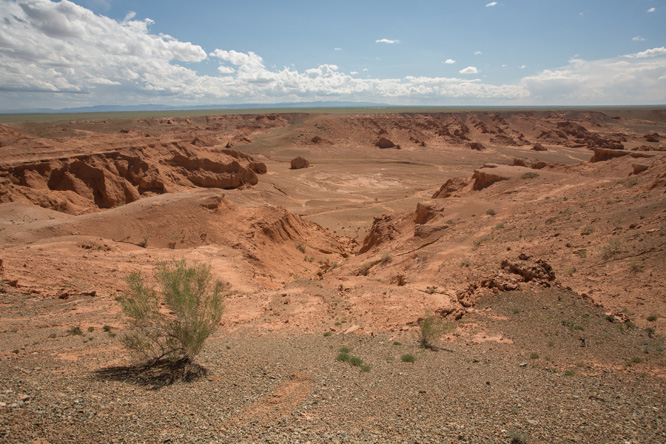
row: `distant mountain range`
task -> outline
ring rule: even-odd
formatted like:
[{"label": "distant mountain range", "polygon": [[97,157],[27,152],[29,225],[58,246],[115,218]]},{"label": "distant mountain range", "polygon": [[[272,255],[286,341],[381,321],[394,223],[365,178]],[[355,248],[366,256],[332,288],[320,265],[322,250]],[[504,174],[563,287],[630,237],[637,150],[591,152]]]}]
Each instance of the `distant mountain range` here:
[{"label": "distant mountain range", "polygon": [[245,109],[297,108],[346,108],[369,107],[386,107],[392,105],[366,102],[336,101],[316,101],[314,102],[263,103],[261,104],[229,104],[223,105],[217,104],[201,105],[179,106],[174,106],[154,104],[130,105],[102,105],[83,107],[64,108],[60,109],[42,108],[1,112],[3,114],[48,114],[71,113],[117,112],[152,111],[202,110]]}]

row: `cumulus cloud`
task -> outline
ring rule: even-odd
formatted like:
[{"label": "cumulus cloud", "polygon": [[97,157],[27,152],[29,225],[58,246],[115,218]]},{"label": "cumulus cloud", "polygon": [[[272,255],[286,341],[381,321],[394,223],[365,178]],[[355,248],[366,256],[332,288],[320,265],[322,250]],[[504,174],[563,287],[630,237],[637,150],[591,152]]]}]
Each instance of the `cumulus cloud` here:
[{"label": "cumulus cloud", "polygon": [[656,9],[655,7],[652,7],[650,8],[645,12],[649,13],[653,13],[657,10]]},{"label": "cumulus cloud", "polygon": [[666,48],[656,48],[635,54],[606,59],[588,61],[576,58],[569,61],[568,65],[557,69],[545,70],[537,74],[523,78],[521,84],[531,93],[530,101],[534,103],[544,102],[552,104],[574,105],[579,104],[657,104],[666,102]]},{"label": "cumulus cloud", "polygon": [[398,40],[393,40],[385,38],[383,38],[375,41],[375,43],[379,43],[394,44],[400,43],[400,41]]},{"label": "cumulus cloud", "polygon": [[498,3],[497,1],[493,1],[493,2],[488,3],[484,6],[489,7],[493,7],[497,5]]},{"label": "cumulus cloud", "polygon": [[640,36],[636,36],[631,39],[634,41],[645,41],[646,39],[644,37]]},{"label": "cumulus cloud", "polygon": [[[666,103],[666,48],[655,48],[611,59],[588,61],[574,58],[566,66],[541,72],[511,84],[491,84],[469,75],[480,73],[477,67],[469,66],[459,71],[460,77],[409,76],[402,78],[374,78],[366,68],[347,74],[334,64],[323,64],[298,71],[294,66],[281,68],[267,67],[260,54],[230,49],[216,49],[207,53],[200,46],[151,31],[152,20],[129,15],[120,22],[100,15],[67,0],[56,2],[45,0],[0,0],[0,106],[7,110],[34,107],[64,107],[121,103],[125,104],[164,103],[179,105],[210,103],[264,103],[327,100],[385,101],[389,103],[466,103],[470,102],[538,104],[635,103]],[[202,75],[195,69],[203,61],[217,65],[213,75]],[[443,62],[452,65],[456,60],[448,59]]]},{"label": "cumulus cloud", "polygon": [[338,47],[334,48],[334,51],[342,51],[342,48]]},{"label": "cumulus cloud", "polygon": [[641,58],[654,57],[666,54],[666,47],[660,47],[658,48],[654,48],[650,49],[634,54],[627,55],[626,57],[631,58]]},{"label": "cumulus cloud", "polygon": [[483,53],[482,51],[478,50],[473,53],[475,55],[482,55]]},{"label": "cumulus cloud", "polygon": [[473,66],[469,66],[459,71],[459,73],[464,74],[476,74],[479,72],[477,68]]}]

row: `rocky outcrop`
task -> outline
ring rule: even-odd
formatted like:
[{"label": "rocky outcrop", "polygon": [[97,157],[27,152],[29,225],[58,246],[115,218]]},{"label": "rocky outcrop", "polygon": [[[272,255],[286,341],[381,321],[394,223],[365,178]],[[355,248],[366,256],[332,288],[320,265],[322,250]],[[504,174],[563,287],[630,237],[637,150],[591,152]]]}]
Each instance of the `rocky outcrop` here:
[{"label": "rocky outcrop", "polygon": [[393,148],[397,146],[390,140],[386,138],[382,137],[374,144],[378,147],[382,149]]},{"label": "rocky outcrop", "polygon": [[486,147],[482,144],[478,142],[471,142],[470,144],[469,142],[469,147],[474,150],[478,151],[482,151],[486,149]]},{"label": "rocky outcrop", "polygon": [[630,156],[634,158],[648,158],[653,156],[646,154],[641,154],[634,152],[623,150],[599,149],[593,149],[594,154],[590,161],[591,163],[605,161],[619,157]]},{"label": "rocky outcrop", "polygon": [[547,148],[546,148],[542,145],[540,143],[536,143],[531,149],[531,150],[536,151],[547,151]]},{"label": "rocky outcrop", "polygon": [[452,196],[456,193],[461,191],[470,184],[470,180],[466,178],[453,178],[448,180],[441,186],[439,190],[432,195],[432,198],[435,199],[447,198]]},{"label": "rocky outcrop", "polygon": [[480,190],[485,188],[499,181],[508,180],[508,177],[503,176],[479,170],[475,170],[472,176],[472,190]]},{"label": "rocky outcrop", "polygon": [[309,161],[303,157],[299,156],[291,160],[291,169],[299,169],[308,168],[310,165]]},{"label": "rocky outcrop", "polygon": [[120,206],[140,199],[145,196],[166,193],[176,188],[186,186],[229,189],[258,183],[257,173],[266,172],[266,166],[243,153],[227,150],[225,154],[213,153],[215,159],[200,157],[177,145],[162,145],[163,154],[170,153],[168,158],[152,157],[141,150],[88,155],[37,162],[29,162],[0,168],[0,173],[6,177],[0,185],[0,202],[29,201],[44,207],[75,214]]}]

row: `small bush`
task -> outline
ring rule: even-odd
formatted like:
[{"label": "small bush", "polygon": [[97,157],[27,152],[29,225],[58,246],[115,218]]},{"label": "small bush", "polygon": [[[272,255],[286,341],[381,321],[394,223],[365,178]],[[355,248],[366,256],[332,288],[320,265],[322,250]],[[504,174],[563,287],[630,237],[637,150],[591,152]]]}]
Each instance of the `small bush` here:
[{"label": "small bush", "polygon": [[401,356],[401,361],[404,362],[408,362],[412,363],[415,362],[416,358],[412,355],[410,354],[406,354]]},{"label": "small bush", "polygon": [[90,326],[90,328],[89,326],[87,330],[90,334],[91,333],[94,331],[94,327]]},{"label": "small bush", "polygon": [[651,316],[646,317],[647,321],[653,322],[656,321],[658,317],[655,315],[651,315]]},{"label": "small bush", "polygon": [[494,216],[496,215],[496,211],[493,209],[488,209],[486,212],[487,215]]},{"label": "small bush", "polygon": [[439,317],[426,313],[426,317],[421,320],[420,325],[418,341],[422,348],[435,348],[434,342],[440,338],[441,336],[455,328],[455,323],[444,323]]},{"label": "small bush", "polygon": [[367,276],[369,272],[373,265],[370,263],[364,263],[361,267],[359,271],[359,274],[365,276]]},{"label": "small bush", "polygon": [[296,246],[298,250],[302,252],[303,253],[305,253],[306,249],[305,245],[302,242],[298,242]]},{"label": "small bush", "polygon": [[571,376],[575,375],[575,372],[572,370],[566,370],[564,373],[565,376]]},{"label": "small bush", "polygon": [[588,225],[581,230],[581,234],[584,235],[588,235],[592,233],[594,231],[594,227],[590,225]]},{"label": "small bush", "polygon": [[[204,342],[216,328],[222,316],[223,286],[221,282],[212,280],[210,266],[199,264],[189,267],[184,260],[174,260],[169,263],[163,262],[158,264],[155,276],[161,291],[160,299],[155,290],[146,286],[141,274],[132,272],[127,279],[128,293],[118,298],[123,311],[129,318],[133,332],[124,336],[121,341],[125,347],[141,356],[156,361],[163,359],[191,362],[200,351]],[[166,314],[159,309],[162,300],[171,314]]]},{"label": "small bush", "polygon": [[112,329],[111,328],[109,325],[104,325],[102,329],[103,329],[103,331],[107,333],[111,332]]},{"label": "small bush", "polygon": [[531,353],[530,355],[530,359],[539,359],[540,355],[537,353]]},{"label": "small bush", "polygon": [[371,366],[369,365],[361,365],[360,367],[362,372],[369,372],[371,370]]},{"label": "small bush", "polygon": [[324,332],[323,335],[324,337],[328,337],[332,335],[332,332],[330,331],[326,331],[328,332]]},{"label": "small bush", "polygon": [[84,335],[80,327],[76,326],[69,329],[65,332],[69,335],[80,336]]},{"label": "small bush", "polygon": [[534,172],[526,172],[528,173],[524,173],[521,177],[523,179],[533,179],[539,177],[539,174]]},{"label": "small bush", "polygon": [[383,253],[381,258],[380,261],[381,264],[386,264],[391,262],[392,261],[392,257],[391,252],[387,252],[389,251]]},{"label": "small bush", "polygon": [[353,356],[351,356],[349,360],[350,365],[359,366],[359,367],[363,364],[363,360],[360,358]]},{"label": "small bush", "polygon": [[621,248],[621,244],[619,239],[611,239],[607,245],[602,248],[602,255],[604,259],[608,259],[621,253],[622,252]]},{"label": "small bush", "polygon": [[351,358],[351,357],[348,352],[341,352],[335,357],[336,361],[347,362],[349,362]]}]

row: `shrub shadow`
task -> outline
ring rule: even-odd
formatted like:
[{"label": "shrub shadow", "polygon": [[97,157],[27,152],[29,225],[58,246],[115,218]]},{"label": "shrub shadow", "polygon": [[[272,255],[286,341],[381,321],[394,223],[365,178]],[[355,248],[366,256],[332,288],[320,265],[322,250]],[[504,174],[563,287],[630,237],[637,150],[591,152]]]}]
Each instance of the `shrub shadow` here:
[{"label": "shrub shadow", "polygon": [[116,366],[103,368],[95,371],[95,376],[100,380],[127,382],[146,387],[155,390],[171,385],[178,382],[192,382],[208,374],[208,370],[200,365],[184,360],[172,361],[163,360],[154,362],[124,366]]}]

